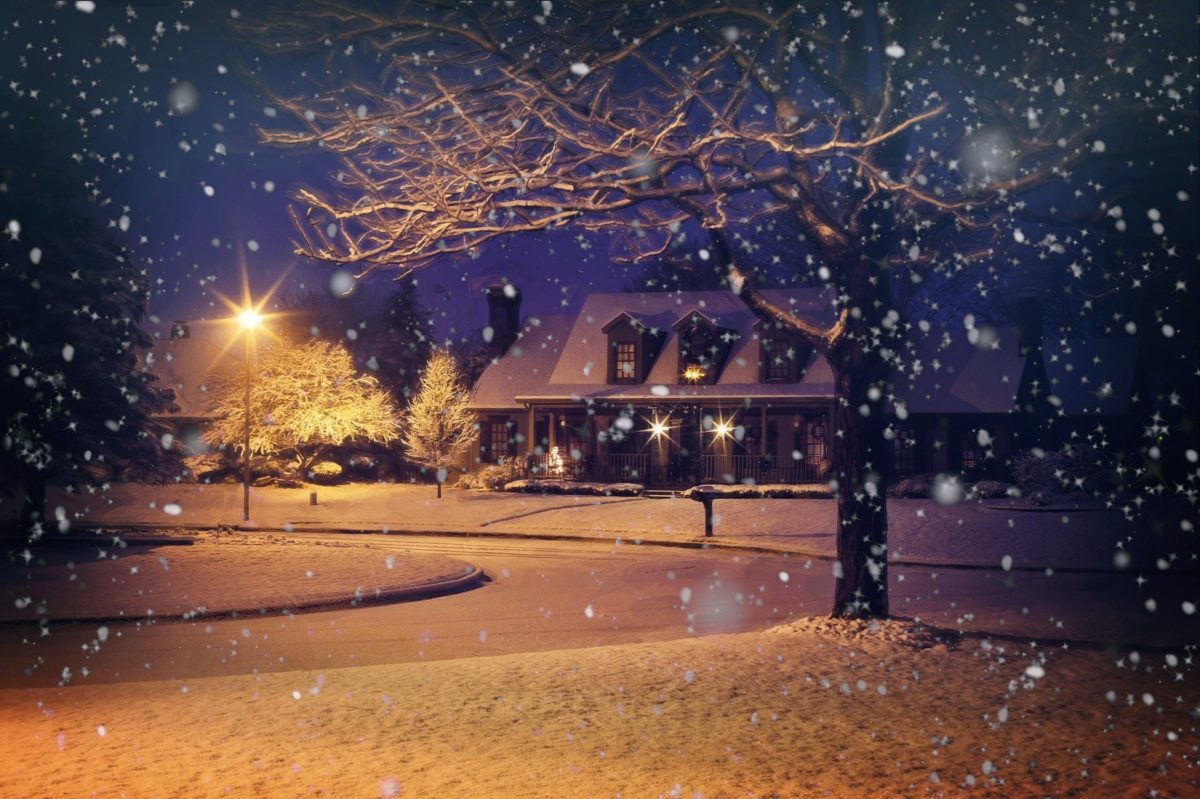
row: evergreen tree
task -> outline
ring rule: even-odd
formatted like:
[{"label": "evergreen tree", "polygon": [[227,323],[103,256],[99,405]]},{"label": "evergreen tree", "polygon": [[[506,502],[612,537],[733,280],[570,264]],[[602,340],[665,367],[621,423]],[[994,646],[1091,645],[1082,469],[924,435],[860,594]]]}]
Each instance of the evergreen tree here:
[{"label": "evergreen tree", "polygon": [[475,414],[469,408],[469,393],[465,388],[454,357],[445,350],[435,350],[426,365],[422,375],[419,389],[412,399],[405,417],[403,440],[408,459],[421,466],[435,471],[439,499],[450,468],[460,466],[474,439],[477,426]]},{"label": "evergreen tree", "polygon": [[[36,538],[43,532],[45,487],[50,483],[97,483],[151,472],[155,467],[169,465],[168,442],[150,418],[171,408],[174,393],[155,384],[157,379],[142,367],[140,356],[153,342],[141,326],[148,297],[148,278],[121,243],[100,225],[101,207],[88,202],[84,179],[43,119],[9,117],[0,128],[0,225],[6,225],[0,241],[0,335],[4,366],[0,381],[0,524],[7,533],[18,527]],[[122,217],[115,225],[123,228],[129,221]]]},{"label": "evergreen tree", "polygon": [[433,328],[428,314],[421,304],[415,284],[410,280],[405,282],[391,296],[381,333],[370,341],[372,352],[367,361],[368,368],[372,355],[378,365],[377,374],[381,383],[389,389],[401,404],[406,404],[420,383],[422,367],[429,361],[433,348]]}]

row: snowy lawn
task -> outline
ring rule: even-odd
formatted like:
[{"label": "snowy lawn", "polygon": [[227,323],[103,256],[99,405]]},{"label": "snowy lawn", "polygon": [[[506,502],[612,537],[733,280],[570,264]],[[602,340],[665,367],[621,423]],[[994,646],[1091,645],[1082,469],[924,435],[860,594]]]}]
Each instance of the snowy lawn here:
[{"label": "snowy lawn", "polygon": [[[268,488],[252,489],[252,513],[259,526],[301,530],[331,528],[368,531],[480,531],[668,541],[703,540],[704,513],[700,503],[680,498],[667,500],[447,490],[445,500],[437,501],[433,486],[363,484],[319,488],[319,506],[308,505],[308,491]],[[1003,500],[968,501],[946,506],[922,499],[889,499],[890,556],[931,563],[961,563],[997,567],[1009,556],[1014,567],[1063,567],[1160,571],[1159,558],[1167,558],[1169,570],[1195,568],[1200,559],[1200,538],[1181,526],[1187,512],[1171,505],[1145,506],[1137,524],[1127,521],[1120,510],[1055,508],[1034,510]],[[55,490],[49,504],[63,506],[68,520],[107,524],[237,524],[241,511],[241,486],[224,484],[158,486],[114,485],[106,492],[70,497]],[[830,500],[769,498],[758,501],[715,501],[714,527],[719,542],[750,543],[817,557],[832,557],[835,551],[836,507]],[[1121,568],[1117,548],[1129,554],[1129,561]]]},{"label": "snowy lawn", "polygon": [[194,546],[111,546],[36,550],[28,563],[21,557],[0,563],[0,580],[4,584],[0,621],[54,619],[94,619],[172,617],[246,611],[290,609],[369,600],[381,594],[461,578],[471,567],[465,562],[441,555],[404,553],[402,541],[354,543],[289,539],[282,535],[196,534]]},{"label": "snowy lawn", "polygon": [[335,670],[70,688],[0,691],[0,713],[9,763],[0,773],[0,796],[264,796],[406,797],[683,796],[723,797],[1196,796],[1200,790],[1197,762],[1197,678],[1188,652],[1122,653],[1052,649],[1005,641],[968,639],[940,643],[926,631],[892,621],[873,631],[859,623],[810,620],[764,632],[661,643]]}]

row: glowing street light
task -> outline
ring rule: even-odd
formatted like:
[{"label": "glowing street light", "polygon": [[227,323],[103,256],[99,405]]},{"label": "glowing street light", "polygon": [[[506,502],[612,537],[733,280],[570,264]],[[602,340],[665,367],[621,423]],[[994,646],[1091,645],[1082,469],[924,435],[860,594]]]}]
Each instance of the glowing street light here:
[{"label": "glowing street light", "polygon": [[238,314],[238,321],[243,330],[249,330],[257,327],[261,324],[263,319],[262,315],[252,308],[249,308],[242,311]]},{"label": "glowing street light", "polygon": [[253,331],[261,325],[263,318],[254,307],[246,307],[238,314],[237,319],[245,337],[245,404],[243,486],[243,522],[249,522],[249,492],[251,472],[250,439],[251,435],[251,379],[252,337]]}]

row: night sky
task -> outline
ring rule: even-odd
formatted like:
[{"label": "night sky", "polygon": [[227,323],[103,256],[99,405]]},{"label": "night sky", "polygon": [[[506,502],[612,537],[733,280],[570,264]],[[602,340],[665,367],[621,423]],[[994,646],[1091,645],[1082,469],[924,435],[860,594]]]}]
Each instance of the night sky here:
[{"label": "night sky", "polygon": [[[275,149],[259,143],[257,126],[287,127],[287,120],[272,107],[264,86],[289,96],[343,79],[343,58],[332,62],[340,74],[328,75],[323,55],[269,54],[234,29],[237,20],[266,8],[260,4],[198,3],[182,0],[125,3],[60,1],[7,7],[0,38],[0,120],[17,128],[38,116],[59,134],[56,156],[64,169],[78,175],[81,194],[95,193],[97,210],[149,271],[154,288],[149,311],[160,320],[199,319],[225,313],[212,289],[236,298],[243,268],[257,296],[285,275],[281,295],[329,285],[335,269],[293,255],[294,228],[286,210],[298,185],[328,186],[335,164],[308,151]],[[527,312],[542,313],[576,309],[588,290],[619,290],[638,272],[613,262],[605,241],[568,228],[555,233],[506,237],[483,248],[479,258],[452,257],[416,277],[424,305],[433,310],[439,336],[457,341],[483,325],[482,288],[500,276],[522,287]],[[1129,245],[1123,254],[1106,245],[1086,254],[1095,263],[1119,268],[1128,254],[1158,246],[1143,217],[1163,209],[1171,236],[1183,245],[1175,257],[1193,258],[1195,235],[1177,221],[1194,211],[1195,164],[1156,161],[1151,155],[1121,167],[1101,166],[1091,176],[1045,190],[1033,199],[1048,207],[1072,204],[1071,189],[1086,184],[1098,199],[1120,198],[1130,180],[1150,174],[1162,191],[1136,185],[1136,197],[1123,203],[1128,219],[1138,219],[1124,239]],[[996,256],[1010,265],[1036,266],[1046,257],[1004,235]],[[1160,37],[1174,48],[1181,40],[1171,20],[1154,19],[1166,32]],[[1136,5],[1126,14],[1115,4],[1109,12],[1118,25],[1139,17]],[[1180,3],[1177,15],[1195,30],[1194,8]],[[1185,72],[1195,70],[1194,40],[1188,57],[1176,65]],[[1156,307],[1179,301],[1173,294],[1154,301]],[[968,299],[974,286],[950,287]],[[1110,146],[1135,142],[1139,132],[1127,130],[1128,140]],[[1066,279],[1061,271],[1050,276],[1050,286]],[[960,314],[951,302],[939,305]]]},{"label": "night sky", "polygon": [[[259,145],[256,126],[282,122],[264,98],[259,84],[285,88],[306,69],[321,69],[320,62],[302,64],[293,57],[267,58],[240,38],[229,22],[252,4],[172,2],[99,2],[93,4],[62,2],[6,8],[0,39],[0,119],[15,126],[37,114],[61,135],[56,155],[80,177],[80,194],[98,191],[98,210],[149,271],[154,286],[149,312],[161,320],[209,318],[226,313],[211,289],[236,299],[240,292],[240,272],[243,266],[256,297],[286,275],[278,296],[329,285],[335,268],[292,255],[293,226],[287,212],[290,191],[299,182],[318,184],[327,179],[328,161]],[[577,306],[589,287],[615,291],[629,278],[627,267],[609,266],[603,253],[579,249],[572,231],[496,243],[479,260],[448,259],[447,267],[416,277],[422,302],[433,311],[439,336],[457,340],[485,324],[482,288],[501,275],[522,288],[527,308],[543,314]],[[559,277],[547,277],[547,264],[563,261],[572,266],[553,270]]]}]

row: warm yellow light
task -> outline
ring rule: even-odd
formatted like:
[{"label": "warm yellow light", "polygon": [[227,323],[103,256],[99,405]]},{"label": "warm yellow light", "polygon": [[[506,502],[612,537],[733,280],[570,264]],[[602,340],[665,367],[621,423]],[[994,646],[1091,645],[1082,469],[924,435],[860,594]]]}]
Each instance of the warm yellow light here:
[{"label": "warm yellow light", "polygon": [[252,309],[245,309],[238,314],[238,320],[241,327],[248,330],[258,327],[262,321],[262,316],[256,311]]},{"label": "warm yellow light", "polygon": [[661,439],[667,435],[669,419],[665,421],[661,420],[656,417],[650,424],[650,432],[653,439]]},{"label": "warm yellow light", "polygon": [[705,372],[702,366],[696,365],[688,365],[685,369],[683,375],[686,380],[691,381],[698,381],[704,378]]},{"label": "warm yellow light", "polygon": [[730,435],[731,429],[728,423],[722,420],[717,422],[714,427],[714,433],[719,438],[725,438]]}]

